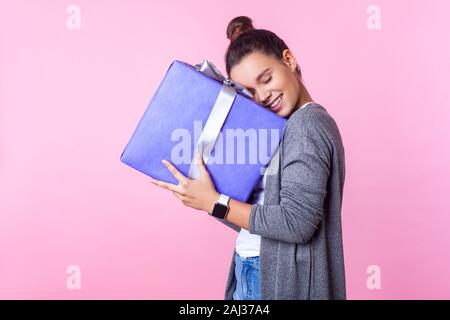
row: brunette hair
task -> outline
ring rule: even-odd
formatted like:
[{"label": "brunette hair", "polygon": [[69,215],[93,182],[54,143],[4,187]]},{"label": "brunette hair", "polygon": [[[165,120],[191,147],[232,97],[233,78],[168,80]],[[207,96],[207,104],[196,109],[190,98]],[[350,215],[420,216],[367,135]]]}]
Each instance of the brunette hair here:
[{"label": "brunette hair", "polygon": [[[240,62],[242,58],[255,51],[259,51],[264,54],[271,55],[280,60],[283,60],[283,52],[285,49],[289,49],[285,42],[273,32],[263,29],[254,29],[252,21],[248,16],[239,16],[232,19],[228,24],[226,32],[227,37],[230,41],[225,57],[226,70],[229,77],[232,67]],[[300,82],[302,77],[300,67],[297,65],[296,71]]]}]

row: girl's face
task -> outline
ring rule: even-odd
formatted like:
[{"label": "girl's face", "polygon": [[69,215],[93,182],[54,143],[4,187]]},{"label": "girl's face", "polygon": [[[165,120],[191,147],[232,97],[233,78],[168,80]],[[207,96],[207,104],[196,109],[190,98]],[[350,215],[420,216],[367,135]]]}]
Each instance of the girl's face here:
[{"label": "girl's face", "polygon": [[301,88],[296,71],[296,62],[294,56],[287,48],[283,53],[283,60],[281,61],[271,55],[267,55],[258,51],[255,51],[244,57],[239,63],[232,67],[230,74],[230,79],[244,86],[253,94],[253,98],[256,102],[265,106],[271,111],[282,117],[286,118],[299,107],[301,95]]}]

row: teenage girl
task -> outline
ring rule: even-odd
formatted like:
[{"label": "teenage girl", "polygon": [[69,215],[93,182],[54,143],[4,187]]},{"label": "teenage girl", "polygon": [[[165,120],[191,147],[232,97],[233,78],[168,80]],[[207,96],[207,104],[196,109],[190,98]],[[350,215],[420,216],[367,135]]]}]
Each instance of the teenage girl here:
[{"label": "teenage girl", "polygon": [[304,84],[300,68],[293,54],[282,39],[272,32],[264,29],[255,29],[250,18],[240,15],[229,22],[226,36],[231,40],[225,56],[227,73],[230,79],[242,85],[252,93],[255,101],[287,120],[279,150],[279,157],[273,157],[269,167],[276,167],[276,174],[265,174],[253,192],[251,199],[246,204],[218,193],[201,157],[197,155],[195,159],[199,166],[201,175],[198,179],[192,180],[184,176],[169,161],[162,161],[180,183],[176,185],[152,179],[152,183],[169,190],[185,205],[212,214],[219,199],[226,204],[228,210],[224,220],[212,216],[239,232],[231,261],[225,293],[226,300],[307,299],[346,299],[344,259],[342,240],[341,211],[345,174],[344,149],[339,130],[334,120],[323,106],[313,101]]}]

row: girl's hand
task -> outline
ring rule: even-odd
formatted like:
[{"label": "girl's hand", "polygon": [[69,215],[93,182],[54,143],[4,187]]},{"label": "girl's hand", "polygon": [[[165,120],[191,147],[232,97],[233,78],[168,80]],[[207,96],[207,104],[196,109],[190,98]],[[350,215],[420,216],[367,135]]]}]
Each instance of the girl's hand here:
[{"label": "girl's hand", "polygon": [[199,152],[195,157],[195,162],[199,167],[200,175],[198,179],[193,180],[186,177],[180,172],[168,161],[162,160],[163,163],[177,180],[180,182],[176,185],[151,178],[152,183],[168,190],[171,190],[176,197],[183,202],[184,205],[211,213],[214,207],[215,203],[219,198],[220,194],[216,190],[214,184]]}]

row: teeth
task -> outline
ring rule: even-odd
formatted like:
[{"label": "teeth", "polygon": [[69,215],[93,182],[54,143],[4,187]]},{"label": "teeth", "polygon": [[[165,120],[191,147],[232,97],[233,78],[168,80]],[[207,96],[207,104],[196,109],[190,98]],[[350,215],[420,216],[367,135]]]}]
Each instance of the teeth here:
[{"label": "teeth", "polygon": [[282,97],[282,95],[278,98],[276,98],[278,99],[274,101],[274,102],[269,106],[273,108],[274,107],[279,103]]}]

